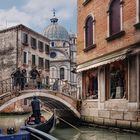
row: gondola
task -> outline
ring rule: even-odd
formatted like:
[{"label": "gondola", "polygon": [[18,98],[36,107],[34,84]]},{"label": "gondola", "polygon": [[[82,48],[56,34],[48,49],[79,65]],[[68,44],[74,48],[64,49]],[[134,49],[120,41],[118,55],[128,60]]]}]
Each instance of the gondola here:
[{"label": "gondola", "polygon": [[28,119],[29,121],[29,117],[25,122],[25,126],[27,126],[28,128],[28,126],[36,129],[44,132],[48,133],[55,127],[56,121],[55,115],[53,114],[50,119],[39,123],[40,124],[35,124],[29,123]]}]

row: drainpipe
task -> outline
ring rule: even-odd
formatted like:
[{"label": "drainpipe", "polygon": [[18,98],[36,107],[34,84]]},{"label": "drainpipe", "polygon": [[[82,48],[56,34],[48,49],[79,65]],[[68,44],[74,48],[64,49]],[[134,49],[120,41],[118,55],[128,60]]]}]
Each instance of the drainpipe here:
[{"label": "drainpipe", "polygon": [[16,68],[18,68],[18,55],[19,57],[18,50],[19,46],[18,41],[18,28],[20,27],[17,27],[16,42]]}]

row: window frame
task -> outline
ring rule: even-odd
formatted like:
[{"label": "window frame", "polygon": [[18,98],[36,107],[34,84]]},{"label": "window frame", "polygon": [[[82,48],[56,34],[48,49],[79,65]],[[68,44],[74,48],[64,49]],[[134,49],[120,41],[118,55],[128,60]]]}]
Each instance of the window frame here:
[{"label": "window frame", "polygon": [[48,70],[49,70],[50,65],[50,61],[46,59],[45,60],[45,69]]},{"label": "window frame", "polygon": [[[28,64],[28,52],[24,51],[23,52],[23,64],[29,65]],[[26,58],[25,56],[26,53]]]},{"label": "window frame", "polygon": [[37,39],[33,37],[31,37],[31,45],[32,49],[36,50],[37,48]]},{"label": "window frame", "polygon": [[134,26],[136,29],[140,29],[140,0],[136,0],[136,24],[134,24]]},{"label": "window frame", "polygon": [[[105,94],[106,100],[124,100],[122,99],[128,100],[128,60],[127,59],[120,61],[116,62],[113,62],[109,64],[106,65],[105,72],[105,80],[106,78],[105,82],[106,88],[105,92],[106,92]],[[111,91],[111,85],[110,81],[111,83],[110,74],[110,69],[112,64],[117,67],[118,66],[126,66],[122,68],[124,69],[122,70],[125,70],[124,75],[124,81],[125,81],[123,89],[124,87],[125,91],[125,93],[124,91],[122,98],[110,98],[112,97],[111,94],[112,96]],[[115,63],[116,63],[118,64],[116,65]],[[116,87],[117,89],[117,86]]]},{"label": "window frame", "polygon": [[[39,68],[44,69],[44,58],[41,57],[38,58],[38,66]],[[42,60],[43,60],[43,61]],[[42,61],[42,62],[41,62]]]},{"label": "window frame", "polygon": [[[60,69],[60,80],[66,79],[65,78],[65,69],[66,68],[62,67]],[[61,75],[61,70],[63,70],[63,75]]]},{"label": "window frame", "polygon": [[[87,52],[92,49],[96,47],[95,40],[95,20],[93,15],[91,14],[89,14],[86,18],[84,25],[85,25],[84,28],[84,50],[82,51]],[[87,38],[86,38],[88,33],[87,32],[87,22],[91,17],[92,19],[92,45],[91,46],[87,46]]]},{"label": "window frame", "polygon": [[125,35],[125,31],[122,29],[124,28],[123,25],[123,7],[124,1],[122,0],[120,0],[120,31],[117,32],[111,35],[110,30],[111,30],[110,27],[110,23],[111,25],[110,20],[111,6],[114,0],[110,0],[108,7],[107,14],[107,36],[106,40],[109,41],[111,41],[117,38],[119,38]]},{"label": "window frame", "polygon": [[[99,79],[98,68],[94,68],[83,72],[83,95],[85,99],[99,100],[98,99],[100,98],[98,97],[99,95],[99,85],[98,81],[99,83]],[[96,82],[97,86],[96,84],[97,87],[95,88],[93,85],[95,85],[95,79],[97,80]],[[97,88],[97,93],[98,94],[96,94],[95,94],[96,89]],[[93,82],[94,80],[94,84]],[[98,96],[97,96],[95,95],[98,95]]]},{"label": "window frame", "polygon": [[48,54],[50,53],[50,48],[48,44],[45,44],[45,53]]},{"label": "window frame", "polygon": [[28,34],[24,32],[22,32],[22,44],[26,46],[28,46],[28,42],[29,44],[28,40],[29,41],[28,37],[29,38]]},{"label": "window frame", "polygon": [[38,48],[39,52],[44,52],[44,43],[42,41],[38,40]]},{"label": "window frame", "polygon": [[[36,66],[36,55],[32,54],[32,66]],[[33,56],[34,58],[34,64],[33,61]]]}]

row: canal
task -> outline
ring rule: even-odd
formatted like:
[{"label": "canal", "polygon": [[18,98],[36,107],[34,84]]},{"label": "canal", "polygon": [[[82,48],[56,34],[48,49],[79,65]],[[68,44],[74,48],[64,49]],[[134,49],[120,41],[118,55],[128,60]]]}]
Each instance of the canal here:
[{"label": "canal", "polygon": [[[82,126],[78,128],[81,132],[81,133],[74,129],[70,127],[60,128],[56,127],[54,131],[50,134],[61,140],[140,140],[140,135],[133,134],[129,133],[122,133],[109,130],[105,129],[101,129],[93,127]],[[24,121],[27,117],[27,115],[1,115],[0,118],[0,128],[5,129],[9,127],[15,127],[17,131],[21,125],[22,126],[24,123]],[[49,116],[45,115],[47,116],[45,117],[51,117]]]}]

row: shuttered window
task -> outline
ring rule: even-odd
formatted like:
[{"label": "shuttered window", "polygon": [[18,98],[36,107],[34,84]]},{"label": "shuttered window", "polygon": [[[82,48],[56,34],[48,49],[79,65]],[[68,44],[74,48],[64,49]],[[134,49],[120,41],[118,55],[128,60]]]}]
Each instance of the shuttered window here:
[{"label": "shuttered window", "polygon": [[110,6],[109,13],[110,11],[110,19],[109,17],[110,21],[110,36],[120,32],[121,27],[120,22],[120,16],[121,18],[120,13],[120,0],[113,0]]},{"label": "shuttered window", "polygon": [[35,66],[36,64],[36,56],[34,55],[32,55],[32,66]]},{"label": "shuttered window", "polygon": [[64,71],[65,73],[64,68],[60,68],[60,78],[61,80],[64,79]]},{"label": "shuttered window", "polygon": [[85,38],[86,44],[86,48],[94,46],[93,45],[93,19],[90,15],[90,18],[89,16],[86,22],[85,29]]},{"label": "shuttered window", "polygon": [[43,58],[39,57],[39,68],[44,68],[44,62]]},{"label": "shuttered window", "polygon": [[31,47],[34,49],[38,48],[37,47],[36,39],[32,37],[31,38]]},{"label": "shuttered window", "polygon": [[49,65],[50,63],[48,62],[50,61],[45,59],[45,69],[48,70],[49,70]]}]

